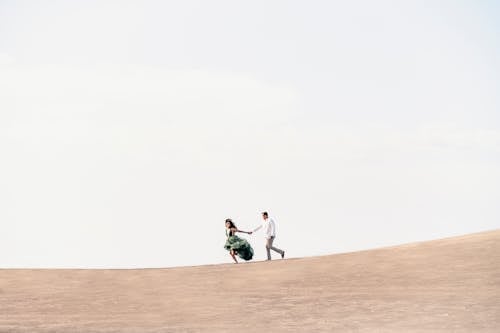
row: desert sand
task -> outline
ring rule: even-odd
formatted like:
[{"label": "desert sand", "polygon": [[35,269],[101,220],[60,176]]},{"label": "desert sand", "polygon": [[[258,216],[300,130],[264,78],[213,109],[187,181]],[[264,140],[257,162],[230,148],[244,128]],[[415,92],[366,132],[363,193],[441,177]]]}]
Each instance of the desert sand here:
[{"label": "desert sand", "polygon": [[469,332],[500,332],[500,230],[353,253],[316,257],[259,262],[159,269],[109,270],[0,270],[0,332],[266,332]]}]

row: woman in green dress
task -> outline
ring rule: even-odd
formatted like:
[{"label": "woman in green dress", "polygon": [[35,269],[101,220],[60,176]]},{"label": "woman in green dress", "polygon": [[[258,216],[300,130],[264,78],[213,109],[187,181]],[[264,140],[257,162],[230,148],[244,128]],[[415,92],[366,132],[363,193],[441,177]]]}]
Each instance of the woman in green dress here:
[{"label": "woman in green dress", "polygon": [[244,239],[237,236],[236,235],[237,232],[250,234],[253,232],[249,232],[243,231],[238,229],[231,219],[226,219],[225,222],[227,239],[224,248],[229,251],[230,254],[237,265],[238,262],[235,255],[237,255],[242,259],[246,261],[251,260],[253,256],[253,250],[250,244]]}]

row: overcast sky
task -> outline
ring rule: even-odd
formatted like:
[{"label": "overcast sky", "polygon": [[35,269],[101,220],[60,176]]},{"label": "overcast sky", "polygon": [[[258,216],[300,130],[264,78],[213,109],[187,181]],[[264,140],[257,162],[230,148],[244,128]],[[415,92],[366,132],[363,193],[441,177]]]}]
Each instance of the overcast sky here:
[{"label": "overcast sky", "polygon": [[[242,230],[254,228],[261,222],[260,212],[266,210],[276,218],[278,233],[275,243],[293,257],[338,253],[500,228],[500,6],[493,1],[27,1],[0,1],[0,267],[157,267],[232,262],[225,249],[224,218],[231,217]],[[254,246],[257,260],[265,259],[263,232],[246,237]]]}]

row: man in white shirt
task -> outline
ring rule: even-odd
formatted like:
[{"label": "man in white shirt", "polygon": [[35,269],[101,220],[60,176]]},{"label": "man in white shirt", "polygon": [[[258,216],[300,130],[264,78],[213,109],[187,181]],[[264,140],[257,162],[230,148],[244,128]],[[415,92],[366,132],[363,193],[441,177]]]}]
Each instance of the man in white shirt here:
[{"label": "man in white shirt", "polygon": [[262,228],[263,228],[266,241],[267,260],[271,260],[271,255],[270,251],[271,249],[276,252],[280,254],[283,260],[286,252],[282,250],[273,246],[273,242],[276,236],[276,232],[275,221],[271,218],[269,218],[267,212],[262,212],[263,222],[264,223],[252,231],[255,232]]}]

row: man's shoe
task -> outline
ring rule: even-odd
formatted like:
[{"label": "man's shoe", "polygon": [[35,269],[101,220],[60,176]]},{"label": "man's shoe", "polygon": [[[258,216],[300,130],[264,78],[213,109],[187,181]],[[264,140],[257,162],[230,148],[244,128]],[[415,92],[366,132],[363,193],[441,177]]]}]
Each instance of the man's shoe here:
[{"label": "man's shoe", "polygon": [[282,251],[281,256],[282,259],[284,259],[285,253],[285,251]]}]

